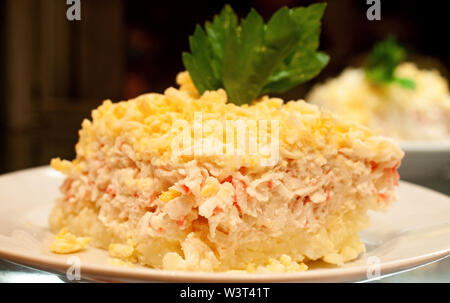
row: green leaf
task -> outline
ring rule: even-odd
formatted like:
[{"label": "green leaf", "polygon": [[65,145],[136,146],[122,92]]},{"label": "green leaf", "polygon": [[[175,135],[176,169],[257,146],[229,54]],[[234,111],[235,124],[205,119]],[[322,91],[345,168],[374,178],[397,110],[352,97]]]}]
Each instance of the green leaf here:
[{"label": "green leaf", "polygon": [[221,87],[221,83],[220,78],[215,76],[212,64],[213,52],[211,45],[205,33],[201,27],[197,25],[193,36],[191,36],[189,40],[192,54],[187,53],[183,53],[183,62],[185,66],[189,71],[192,77],[193,81],[200,93],[202,93],[206,90],[211,89],[217,89]]},{"label": "green leaf", "polygon": [[[253,97],[255,92],[259,92],[259,88],[260,82],[257,75],[253,73],[255,63],[260,59],[258,55],[264,51],[263,46],[264,21],[256,11],[252,10],[242,22],[241,26],[234,31],[230,31],[228,36],[223,63],[223,82],[226,90],[231,101],[240,104],[248,102]],[[242,86],[245,82],[246,86]]]},{"label": "green leaf", "polygon": [[298,33],[294,23],[290,17],[290,11],[286,8],[282,8],[276,12],[265,27],[262,17],[256,11],[252,10],[247,17],[241,24],[240,30],[230,35],[230,42],[225,54],[224,63],[223,77],[225,88],[229,94],[230,100],[238,104],[249,103],[259,96],[262,91],[264,85],[276,68],[281,64],[283,60],[296,46],[298,39]]},{"label": "green leaf", "polygon": [[265,25],[262,17],[254,9],[240,22],[230,6],[226,5],[219,15],[214,17],[213,22],[206,22],[205,31],[197,29],[190,38],[191,54],[183,53],[183,62],[199,92],[221,88],[225,89],[231,102],[238,104],[249,103],[264,93],[285,91],[316,76],[328,62],[329,58],[326,54],[317,51],[319,40],[321,20],[326,4],[320,3],[305,7],[290,9],[283,7],[276,12]]},{"label": "green leaf", "polygon": [[214,74],[218,79],[222,80],[222,65],[226,42],[227,36],[229,31],[235,31],[238,24],[238,19],[231,6],[227,5],[223,9],[219,15],[215,16],[212,23],[208,22],[205,23],[205,29],[209,39],[213,53],[213,57],[211,61],[211,64]]},{"label": "green leaf", "polygon": [[263,89],[263,93],[276,92],[285,92],[293,87],[310,80],[319,74],[322,69],[329,63],[329,57],[326,53],[316,51],[319,45],[321,21],[326,7],[326,3],[319,3],[304,7],[296,8],[292,10],[292,17],[300,34],[295,50],[291,53],[271,76]]},{"label": "green leaf", "polygon": [[263,93],[274,92],[284,92],[295,86],[310,80],[319,74],[322,69],[326,66],[329,61],[329,56],[322,52],[316,52],[307,51],[296,53],[295,57],[291,61],[289,65],[284,65],[271,75],[268,82],[263,89]]},{"label": "green leaf", "polygon": [[316,50],[319,46],[319,42],[321,27],[321,21],[326,7],[326,3],[316,3],[318,4],[313,4],[307,7],[300,7],[293,9],[293,20],[297,23],[297,27],[301,30],[300,32],[299,47],[303,49]]},{"label": "green leaf", "polygon": [[411,89],[415,89],[415,83],[412,79],[397,78],[395,75],[395,71],[397,67],[406,57],[406,52],[402,47],[398,45],[396,41],[393,37],[389,36],[385,40],[380,42],[375,45],[366,62],[365,71],[366,77],[372,82],[376,84],[383,85],[396,83],[405,88]]},{"label": "green leaf", "polygon": [[395,81],[397,83],[403,87],[409,89],[414,89],[416,88],[416,84],[415,81],[412,80],[407,78],[396,78]]}]

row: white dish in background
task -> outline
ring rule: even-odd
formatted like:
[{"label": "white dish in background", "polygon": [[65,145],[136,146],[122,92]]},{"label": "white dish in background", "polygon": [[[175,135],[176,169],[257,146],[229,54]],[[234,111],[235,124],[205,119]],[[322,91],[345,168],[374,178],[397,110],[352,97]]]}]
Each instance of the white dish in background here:
[{"label": "white dish in background", "polygon": [[199,282],[271,282],[280,281],[303,282],[332,282],[366,280],[368,270],[373,267],[374,262],[379,261],[382,276],[413,268],[445,257],[450,254],[450,198],[446,196],[413,184],[401,182],[398,191],[399,200],[388,213],[371,213],[372,222],[370,227],[361,233],[362,238],[367,245],[367,253],[356,260],[341,267],[335,267],[318,264],[308,271],[296,273],[253,274],[233,273],[202,273],[162,271],[137,266],[133,268],[114,266],[107,263],[108,256],[106,251],[90,248],[80,253],[65,255],[58,255],[50,252],[49,247],[53,236],[49,231],[47,222],[49,213],[58,194],[58,186],[63,181],[63,176],[46,166],[17,172],[0,176],[0,257],[19,263],[54,272],[65,273],[69,266],[67,262],[74,255],[80,258],[81,266],[81,276],[87,279],[106,281],[158,281]]},{"label": "white dish in background", "polygon": [[399,172],[402,179],[411,181],[422,180],[431,177],[435,177],[443,175],[446,170],[450,169],[450,140],[443,140],[439,141],[400,141],[400,146],[405,152],[405,156],[399,169]]}]

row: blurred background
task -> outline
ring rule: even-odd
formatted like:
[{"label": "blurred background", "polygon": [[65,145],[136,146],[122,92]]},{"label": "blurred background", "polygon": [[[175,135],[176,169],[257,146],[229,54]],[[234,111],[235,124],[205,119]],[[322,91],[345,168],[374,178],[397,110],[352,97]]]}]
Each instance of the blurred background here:
[{"label": "blurred background", "polygon": [[[226,3],[230,3],[240,16],[245,16],[252,6],[266,18],[283,5],[290,6],[307,5],[316,1],[272,0],[234,1],[159,1],[155,3],[147,1],[95,0],[81,0],[81,21],[67,21],[66,16],[67,5],[65,0],[1,0],[0,5],[0,173],[29,167],[48,164],[51,158],[57,156],[68,159],[74,158],[74,146],[78,138],[78,132],[82,119],[90,117],[90,111],[101,103],[104,98],[118,101],[149,92],[163,92],[167,87],[175,85],[175,75],[183,69],[181,53],[188,50],[188,36],[193,32],[195,25],[211,19]],[[283,95],[287,99],[300,99],[313,84],[338,74],[348,65],[360,65],[373,43],[392,33],[410,52],[410,58],[423,67],[435,67],[448,79],[450,64],[450,46],[447,42],[448,14],[442,1],[381,1],[381,21],[369,21],[365,14],[369,7],[364,0],[330,0],[325,13],[320,49],[330,53],[331,62],[316,79]]]}]

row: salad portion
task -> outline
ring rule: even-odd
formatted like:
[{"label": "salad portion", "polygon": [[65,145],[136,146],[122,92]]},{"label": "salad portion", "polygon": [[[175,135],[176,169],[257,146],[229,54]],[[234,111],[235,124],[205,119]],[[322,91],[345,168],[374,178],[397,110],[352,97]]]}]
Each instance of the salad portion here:
[{"label": "salad portion", "polygon": [[325,8],[324,4],[278,10],[266,24],[254,9],[241,21],[228,6],[203,28],[198,26],[190,38],[191,52],[182,54],[186,70],[177,76],[178,88],[168,88],[163,94],[149,93],[130,100],[115,103],[107,100],[92,112],[92,119],[83,121],[74,161],[52,159],[51,166],[67,175],[49,220],[51,229],[58,234],[51,249],[56,253],[72,253],[92,246],[108,250],[111,264],[129,266],[138,264],[164,270],[206,271],[285,272],[306,270],[310,261],[321,260],[338,266],[357,257],[366,249],[357,233],[369,224],[367,210],[387,210],[396,199],[394,190],[399,177],[396,171],[404,154],[394,141],[375,135],[367,128],[300,100],[285,102],[278,98],[270,98],[267,93],[284,91],[317,75],[328,61],[328,56],[318,50],[321,19]]},{"label": "salad portion", "polygon": [[314,87],[307,97],[308,101],[321,107],[335,112],[343,117],[365,125],[379,132],[383,135],[406,141],[441,140],[450,140],[450,94],[447,80],[435,70],[420,69],[416,64],[409,62],[404,62],[406,55],[405,50],[397,44],[393,38],[388,38],[375,46],[364,67],[356,68],[349,67],[337,77]]}]

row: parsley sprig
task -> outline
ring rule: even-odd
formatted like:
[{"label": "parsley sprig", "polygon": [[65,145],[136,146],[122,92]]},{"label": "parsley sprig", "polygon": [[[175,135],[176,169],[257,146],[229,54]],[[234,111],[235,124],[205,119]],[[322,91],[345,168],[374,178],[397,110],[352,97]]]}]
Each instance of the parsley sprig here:
[{"label": "parsley sprig", "polygon": [[238,104],[250,103],[259,96],[272,92],[284,92],[315,77],[326,65],[329,60],[329,56],[322,52],[318,51],[321,21],[326,6],[323,2],[309,6],[290,9],[284,7],[275,12],[266,25],[263,19],[253,8],[245,19],[240,21],[230,6],[226,5],[219,15],[215,15],[212,22],[206,22],[204,28],[197,25],[193,35],[189,38],[191,53],[183,52],[183,62],[199,92],[202,93],[207,90],[225,89],[231,102]]},{"label": "parsley sprig", "polygon": [[412,79],[398,77],[394,74],[397,67],[406,57],[406,51],[399,45],[398,45],[394,37],[389,36],[384,40],[376,44],[370,54],[366,63],[365,70],[366,77],[372,82],[376,84],[397,84],[408,89],[414,89],[416,85]]}]

